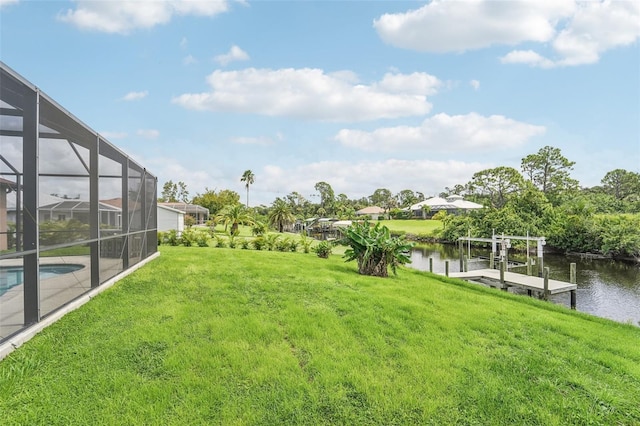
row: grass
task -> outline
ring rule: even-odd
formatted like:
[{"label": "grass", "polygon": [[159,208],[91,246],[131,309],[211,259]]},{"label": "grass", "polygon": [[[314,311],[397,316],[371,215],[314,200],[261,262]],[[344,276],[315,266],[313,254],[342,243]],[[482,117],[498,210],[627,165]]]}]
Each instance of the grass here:
[{"label": "grass", "polygon": [[385,279],[358,276],[355,263],[345,263],[336,255],[324,261],[311,254],[162,246],[162,256],[48,328],[0,363],[0,411],[3,425],[34,424],[227,424],[481,424],[582,424],[623,425],[640,424],[640,329],[571,311],[558,306],[404,268],[396,276]]},{"label": "grass", "polygon": [[442,228],[442,221],[430,220],[408,219],[410,220],[388,220],[382,221],[382,224],[388,227],[391,231],[402,232],[418,236],[433,236],[435,232]]}]

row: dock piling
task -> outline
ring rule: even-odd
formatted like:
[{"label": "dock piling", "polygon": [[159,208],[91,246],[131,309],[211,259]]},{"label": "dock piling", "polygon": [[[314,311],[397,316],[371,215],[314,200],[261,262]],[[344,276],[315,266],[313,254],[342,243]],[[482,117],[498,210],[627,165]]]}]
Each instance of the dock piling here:
[{"label": "dock piling", "polygon": [[429,272],[433,273],[433,258],[431,257],[429,257]]},{"label": "dock piling", "polygon": [[[571,284],[575,284],[577,283],[576,272],[576,263],[570,263],[570,282]],[[570,293],[570,303],[571,309],[575,310],[576,308],[576,290],[571,290]]]},{"label": "dock piling", "polygon": [[544,281],[543,288],[543,299],[547,301],[549,300],[549,275],[550,271],[549,267],[545,267],[544,269],[543,276]]},{"label": "dock piling", "polygon": [[445,260],[445,276],[448,277],[449,275],[449,260]]}]

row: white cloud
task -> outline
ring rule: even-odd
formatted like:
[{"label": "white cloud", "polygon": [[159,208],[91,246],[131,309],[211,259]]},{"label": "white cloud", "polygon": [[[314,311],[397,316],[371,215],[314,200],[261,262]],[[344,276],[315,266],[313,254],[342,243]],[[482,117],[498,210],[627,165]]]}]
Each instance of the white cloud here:
[{"label": "white cloud", "polygon": [[494,115],[487,117],[474,113],[451,116],[441,113],[427,119],[418,127],[404,126],[390,127],[377,129],[371,132],[349,129],[341,129],[334,138],[343,145],[368,151],[395,151],[399,149],[408,149],[450,151],[509,148],[524,144],[529,138],[545,133],[545,127],[520,122],[498,115]]},{"label": "white cloud", "polygon": [[488,47],[494,44],[504,44],[513,45],[526,41],[547,42],[554,36],[557,22],[571,13],[575,7],[574,0],[522,1],[493,1],[489,0],[459,1],[435,0],[417,9],[404,13],[384,14],[372,24],[382,39],[387,43],[398,47],[421,51],[434,52],[462,51]]},{"label": "white cloud", "polygon": [[424,73],[416,72],[408,75],[396,73],[387,73],[377,85],[381,89],[393,93],[402,93],[412,95],[423,95],[428,96],[436,94],[438,89],[442,86],[442,82],[434,76]]},{"label": "white cloud", "polygon": [[160,133],[158,130],[152,129],[139,129],[136,133],[137,135],[142,137],[146,139],[155,139],[159,137]]},{"label": "white cloud", "polygon": [[480,83],[479,81],[474,79],[475,80],[471,80],[469,83],[473,88],[474,90],[478,90],[480,87]]},{"label": "white cloud", "polygon": [[148,95],[148,91],[142,91],[140,92],[130,92],[125,95],[122,99],[122,100],[127,101],[132,101],[139,100],[144,98]]},{"label": "white cloud", "polygon": [[522,43],[540,43],[540,49],[552,48],[553,55],[548,58],[533,50],[516,49],[501,58],[502,63],[521,63],[543,68],[588,64],[597,62],[603,52],[618,47],[633,44],[640,38],[640,2],[633,0],[578,1],[574,0],[522,1],[494,1],[490,0],[458,1],[435,0],[421,8],[404,13],[386,14],[374,21],[374,27],[385,42],[398,47],[427,52],[447,52],[486,48],[492,45],[518,45]]},{"label": "white cloud", "polygon": [[182,49],[186,49],[188,45],[188,39],[185,37],[183,37],[180,42],[180,48]]},{"label": "white cloud", "polygon": [[259,137],[240,137],[232,138],[232,142],[242,145],[251,145],[268,146],[274,143],[273,139],[266,137],[263,136]]},{"label": "white cloud", "polygon": [[76,0],[77,6],[74,10],[69,8],[66,12],[58,14],[58,19],[76,26],[81,29],[112,33],[127,34],[136,29],[145,29],[169,22],[174,15],[212,16],[224,12],[229,8],[226,0],[206,1],[182,0],[148,1],[124,0],[104,1]]},{"label": "white cloud", "polygon": [[323,181],[329,183],[336,194],[344,193],[351,199],[370,195],[378,188],[386,188],[396,193],[404,189],[409,189],[422,192],[426,195],[436,195],[446,187],[469,181],[475,172],[494,166],[477,162],[417,160],[388,159],[383,161],[367,161],[363,162],[343,161],[324,161],[287,168],[274,165],[268,165],[258,172],[260,187],[255,189],[253,197],[257,202],[268,204],[277,196],[281,197],[293,191],[297,191],[308,199],[315,192],[314,187],[316,182]]},{"label": "white cloud", "polygon": [[542,68],[550,68],[554,67],[553,61],[548,60],[539,54],[531,50],[515,50],[510,52],[506,55],[501,58],[500,59],[502,63],[513,64],[525,64]]},{"label": "white cloud", "polygon": [[0,8],[4,7],[9,5],[18,3],[18,0],[0,0]]},{"label": "white cloud", "polygon": [[290,68],[274,70],[249,68],[237,71],[224,71],[216,70],[206,78],[212,90],[204,93],[183,94],[172,101],[188,109],[260,114],[270,116],[286,116],[307,119],[330,121],[358,121],[421,115],[427,114],[431,109],[431,104],[427,100],[426,94],[435,93],[439,83],[436,78],[423,73],[417,73],[409,75],[387,74],[381,82],[368,85],[352,83],[354,74],[346,78],[344,71],[338,76],[327,74],[321,69],[294,69]]},{"label": "white cloud", "polygon": [[214,60],[219,63],[223,66],[225,66],[232,62],[239,61],[245,61],[250,59],[249,55],[239,47],[235,45],[233,45],[228,53],[215,56]]},{"label": "white cloud", "polygon": [[189,65],[194,64],[198,62],[197,59],[190,54],[183,58],[183,64],[185,65]]}]

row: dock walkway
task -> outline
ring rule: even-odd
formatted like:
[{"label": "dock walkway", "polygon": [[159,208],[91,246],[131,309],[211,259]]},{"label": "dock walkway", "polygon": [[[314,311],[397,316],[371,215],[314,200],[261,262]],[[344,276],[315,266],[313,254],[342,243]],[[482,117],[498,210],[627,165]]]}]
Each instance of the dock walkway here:
[{"label": "dock walkway", "polygon": [[[500,270],[494,269],[481,269],[464,272],[451,272],[448,276],[454,278],[458,278],[474,282],[478,282],[506,290],[509,287],[517,287],[525,289],[530,292],[535,291],[544,293],[545,289],[544,284],[544,278],[530,276],[512,272],[504,271],[504,282],[501,282]],[[563,281],[548,279],[548,294],[555,294],[571,292],[571,307],[575,309],[575,301],[577,285]]]}]

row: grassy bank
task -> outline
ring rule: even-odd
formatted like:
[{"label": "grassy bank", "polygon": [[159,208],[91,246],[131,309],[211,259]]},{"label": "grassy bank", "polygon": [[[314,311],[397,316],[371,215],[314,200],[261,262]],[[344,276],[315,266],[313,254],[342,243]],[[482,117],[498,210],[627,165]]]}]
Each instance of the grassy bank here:
[{"label": "grassy bank", "polygon": [[539,301],[453,281],[446,282],[425,273],[403,268],[397,277],[385,279],[357,276],[355,263],[345,264],[337,255],[325,261],[311,254],[162,246],[162,256],[41,333],[0,364],[0,411],[3,425],[34,424],[439,424],[640,424],[640,329],[581,314]]},{"label": "grassy bank", "polygon": [[389,220],[383,221],[383,224],[389,228],[393,232],[399,232],[408,234],[419,237],[433,237],[438,230],[442,229],[442,222],[437,220],[425,220],[411,219],[409,220]]}]

